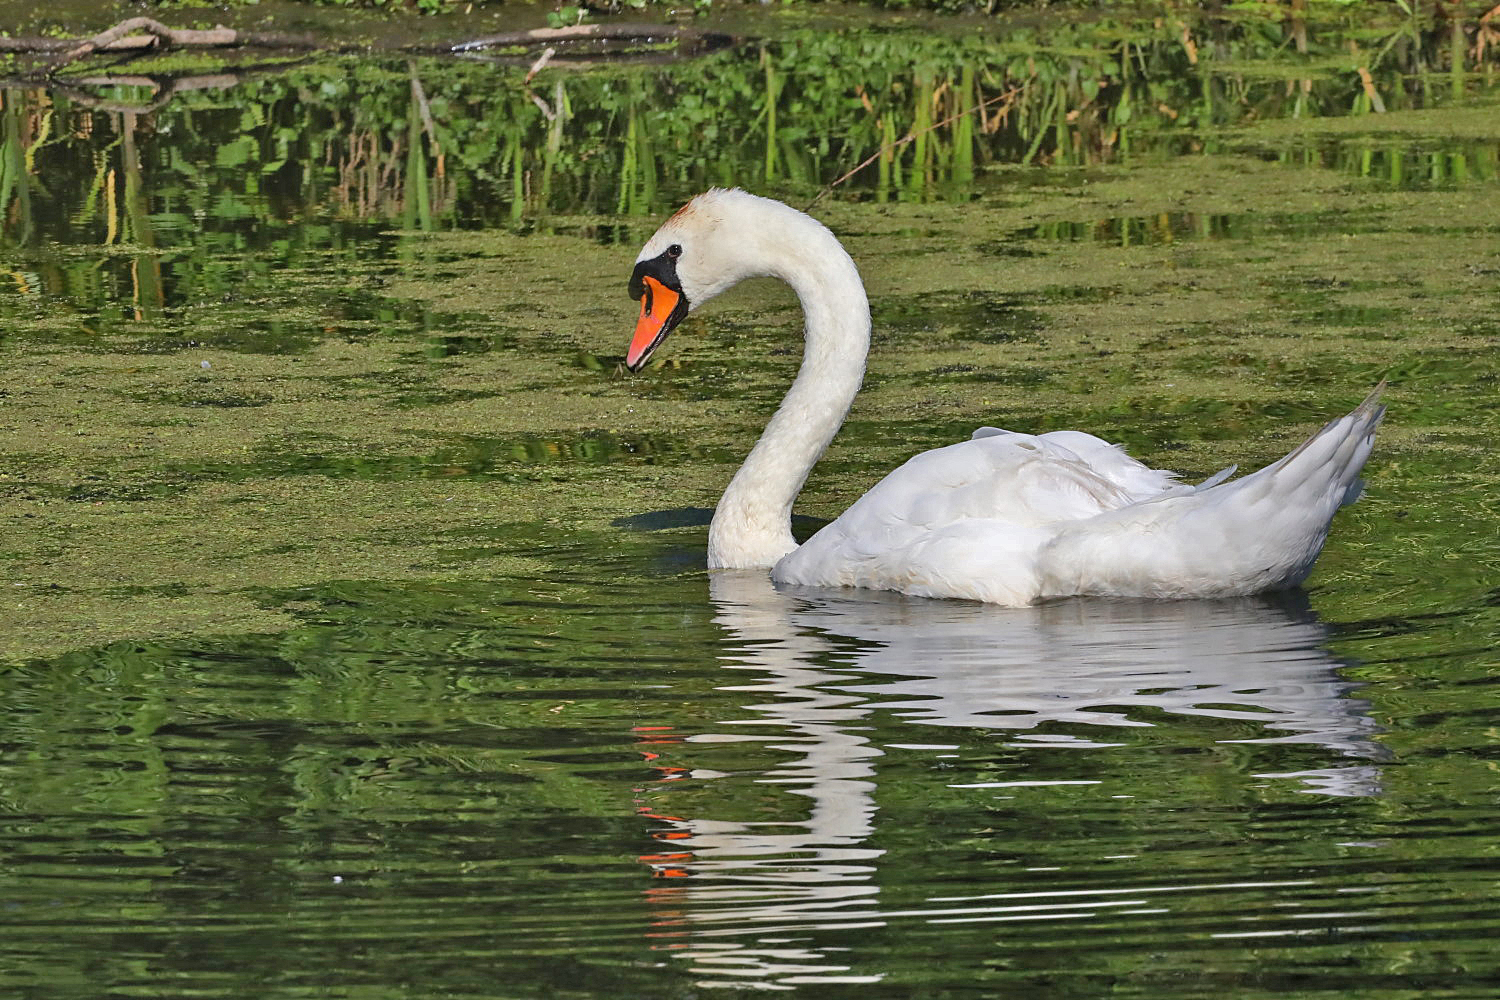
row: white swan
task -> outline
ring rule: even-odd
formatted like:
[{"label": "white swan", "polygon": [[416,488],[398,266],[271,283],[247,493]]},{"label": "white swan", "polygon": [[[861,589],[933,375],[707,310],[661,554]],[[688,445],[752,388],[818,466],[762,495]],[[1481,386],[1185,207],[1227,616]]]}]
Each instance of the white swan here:
[{"label": "white swan", "polygon": [[852,259],[825,226],[784,204],[736,190],[714,189],[691,200],[652,236],[637,259],[629,289],[643,304],[625,364],[637,372],[684,315],[746,277],[777,276],[795,289],[805,314],[805,352],[799,375],[724,493],[709,528],[708,563],[711,568],[770,568],[773,580],[792,584],[859,587],[1018,606],[1073,595],[1191,598],[1239,596],[1296,586],[1308,576],[1337,509],[1360,495],[1359,472],[1369,455],[1384,408],[1377,404],[1379,388],[1349,415],[1332,421],[1284,458],[1255,473],[1225,484],[1233,466],[1197,487],[1178,483],[1175,474],[1151,469],[1095,436],[1071,430],[1029,435],[982,427],[967,441],[919,454],[894,471],[799,548],[790,529],[792,505],[808,474],[847,415],[864,373],[872,321],[863,285]]}]

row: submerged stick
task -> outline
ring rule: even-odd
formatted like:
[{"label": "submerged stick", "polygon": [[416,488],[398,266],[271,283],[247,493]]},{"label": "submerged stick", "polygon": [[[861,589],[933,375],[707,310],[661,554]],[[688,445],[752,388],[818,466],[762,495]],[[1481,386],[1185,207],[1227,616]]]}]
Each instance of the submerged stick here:
[{"label": "submerged stick", "polygon": [[551,59],[556,53],[555,47],[548,46],[541,55],[532,65],[528,71],[523,81],[523,84],[529,84],[536,75]]}]

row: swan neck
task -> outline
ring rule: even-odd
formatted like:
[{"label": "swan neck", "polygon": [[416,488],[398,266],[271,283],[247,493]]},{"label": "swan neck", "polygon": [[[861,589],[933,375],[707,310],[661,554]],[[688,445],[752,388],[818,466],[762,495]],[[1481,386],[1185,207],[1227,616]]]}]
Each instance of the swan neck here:
[{"label": "swan neck", "polygon": [[828,231],[814,222],[816,240],[803,235],[796,258],[769,271],[789,283],[797,294],[805,316],[805,346],[799,373],[770,421],[723,495],[710,528],[708,565],[712,568],[768,568],[798,546],[791,532],[792,505],[811,471],[845,419],[862,381],[869,347],[871,323],[867,297],[854,262]]}]

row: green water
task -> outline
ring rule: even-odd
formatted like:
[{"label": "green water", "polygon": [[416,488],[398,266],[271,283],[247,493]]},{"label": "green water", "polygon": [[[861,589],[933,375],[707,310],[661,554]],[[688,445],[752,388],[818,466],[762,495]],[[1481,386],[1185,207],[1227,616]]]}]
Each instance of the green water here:
[{"label": "green water", "polygon": [[[800,997],[1493,998],[1496,978],[1497,463],[1500,103],[1493,55],[1447,25],[1356,17],[1313,25],[1303,54],[1292,24],[1087,20],[801,26],[691,61],[544,71],[444,61],[317,61],[182,93],[151,111],[145,87],[9,87],[0,92],[0,744],[0,993],[22,997]],[[771,586],[762,574],[702,570],[708,512],[796,368],[796,300],[780,286],[752,282],[693,318],[640,377],[619,370],[635,307],[623,293],[637,246],[681,199],[709,183],[736,183],[804,205],[880,143],[1014,89],[1007,118],[954,120],[873,162],[814,209],[847,242],[870,288],[877,338],[864,393],[799,503],[799,531],[831,517],[903,458],[988,425],[1090,429],[1191,477],[1268,463],[1386,377],[1389,410],[1361,503],[1343,512],[1306,592],[1235,602],[1066,601],[1026,610]]]}]

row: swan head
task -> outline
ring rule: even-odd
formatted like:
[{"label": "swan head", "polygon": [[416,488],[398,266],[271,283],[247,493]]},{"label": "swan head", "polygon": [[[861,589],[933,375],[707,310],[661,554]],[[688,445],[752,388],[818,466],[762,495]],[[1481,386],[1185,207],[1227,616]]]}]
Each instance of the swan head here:
[{"label": "swan head", "polygon": [[629,283],[630,296],[641,302],[640,316],[625,359],[628,370],[639,371],[659,346],[688,313],[745,278],[780,273],[783,264],[796,260],[796,245],[809,229],[826,233],[821,224],[782,203],[735,189],[712,189],[691,199],[646,242],[637,259]]}]

